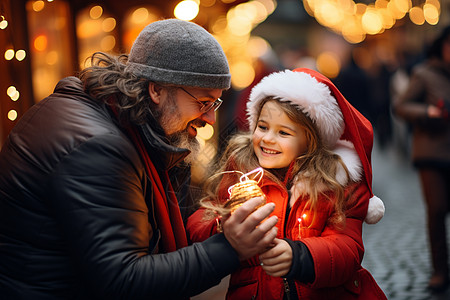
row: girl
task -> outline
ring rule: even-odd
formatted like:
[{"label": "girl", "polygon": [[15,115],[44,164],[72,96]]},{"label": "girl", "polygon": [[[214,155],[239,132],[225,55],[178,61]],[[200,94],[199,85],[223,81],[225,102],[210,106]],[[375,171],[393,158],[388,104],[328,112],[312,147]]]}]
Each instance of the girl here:
[{"label": "girl", "polygon": [[277,204],[274,213],[278,218],[278,235],[270,249],[242,264],[231,276],[226,299],[387,299],[367,270],[361,266],[364,250],[362,238],[362,225],[364,220],[369,223],[377,223],[384,213],[383,202],[373,195],[371,188],[371,170],[370,159],[373,137],[371,124],[349,104],[329,79],[317,72],[307,69],[271,73],[253,88],[247,107],[248,120],[251,132],[237,135],[231,139],[219,165],[223,166],[210,179],[206,188],[208,195],[200,202],[204,205],[188,219],[187,229],[193,242],[201,241],[218,231],[221,222],[207,217],[212,212],[220,212],[228,198],[228,187],[239,181],[240,174],[236,170],[246,173],[258,167],[264,167],[264,176],[259,184],[268,201]]}]

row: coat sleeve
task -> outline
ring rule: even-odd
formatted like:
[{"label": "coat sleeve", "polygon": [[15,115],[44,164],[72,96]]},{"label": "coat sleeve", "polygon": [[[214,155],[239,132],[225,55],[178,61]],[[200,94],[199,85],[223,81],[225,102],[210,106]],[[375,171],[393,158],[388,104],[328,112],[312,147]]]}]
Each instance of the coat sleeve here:
[{"label": "coat sleeve", "polygon": [[364,250],[362,235],[362,226],[366,213],[370,196],[370,192],[364,184],[359,184],[357,189],[353,191],[353,200],[348,204],[346,214],[346,224],[345,228],[341,230],[334,228],[330,225],[326,225],[321,235],[316,237],[310,237],[302,239],[302,241],[310,251],[314,264],[315,279],[311,286],[315,288],[338,286],[348,281],[361,266]]},{"label": "coat sleeve", "polygon": [[221,233],[202,243],[198,243],[171,253],[150,255],[149,244],[153,231],[148,221],[149,211],[145,201],[145,174],[137,153],[130,143],[124,141],[123,137],[111,134],[92,138],[77,147],[62,160],[54,171],[49,187],[52,208],[60,226],[61,233],[65,236],[74,266],[74,273],[79,274],[78,280],[84,280],[90,291],[101,298],[116,299],[163,299],[182,298],[194,295],[220,282],[221,278],[233,271],[239,264],[237,254]]},{"label": "coat sleeve", "polygon": [[420,66],[413,69],[408,86],[404,93],[395,100],[393,104],[393,110],[396,115],[401,118],[411,123],[423,123],[428,119],[427,114],[427,109],[428,105],[425,100],[426,96],[426,91],[425,80],[421,77],[424,76],[422,68]]},{"label": "coat sleeve", "polygon": [[205,212],[205,208],[200,208],[192,214],[188,219],[186,229],[189,238],[191,242],[201,242],[205,240],[211,236],[217,233],[217,224],[214,218],[211,220],[207,219],[205,220],[204,216]]},{"label": "coat sleeve", "polygon": [[[205,218],[204,217],[206,214],[206,208],[200,207],[188,218],[186,230],[187,230],[188,236],[192,242],[198,242],[206,240],[209,237],[217,233],[217,223],[215,219]],[[219,184],[218,199],[223,203],[227,201],[228,195],[228,187],[235,183],[240,179],[234,174],[232,175],[224,175]],[[230,167],[225,170],[234,170]]]}]

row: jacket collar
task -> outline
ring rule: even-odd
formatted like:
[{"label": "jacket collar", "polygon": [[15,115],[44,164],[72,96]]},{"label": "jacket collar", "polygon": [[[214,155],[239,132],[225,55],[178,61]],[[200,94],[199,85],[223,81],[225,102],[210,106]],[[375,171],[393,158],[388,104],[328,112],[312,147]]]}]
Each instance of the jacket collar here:
[{"label": "jacket collar", "polygon": [[151,157],[154,164],[163,169],[168,170],[175,166],[181,161],[188,155],[190,154],[190,150],[182,148],[175,147],[171,145],[169,141],[165,135],[162,129],[156,121],[152,118],[149,122],[145,124],[138,127],[138,129],[141,135],[143,140],[149,156]]}]

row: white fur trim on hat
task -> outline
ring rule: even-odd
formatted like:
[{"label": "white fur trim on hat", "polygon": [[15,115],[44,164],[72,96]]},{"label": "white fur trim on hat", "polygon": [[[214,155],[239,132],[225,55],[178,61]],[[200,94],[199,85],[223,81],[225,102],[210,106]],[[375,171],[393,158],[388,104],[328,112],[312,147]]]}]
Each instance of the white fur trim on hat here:
[{"label": "white fur trim on hat", "polygon": [[384,204],[382,200],[376,196],[372,196],[374,197],[370,198],[369,203],[367,214],[365,220],[366,224],[375,224],[379,222],[383,217],[385,212],[385,208]]},{"label": "white fur trim on hat", "polygon": [[342,113],[335,98],[331,94],[330,90],[326,84],[318,82],[316,79],[307,73],[287,70],[273,73],[264,78],[253,88],[247,103],[247,115],[251,131],[255,129],[261,102],[264,98],[271,96],[285,102],[289,101],[298,106],[302,112],[312,119],[317,126],[319,131],[319,135],[324,143],[328,146],[332,148],[343,133],[345,127]]},{"label": "white fur trim on hat", "polygon": [[[349,172],[350,181],[357,182],[361,180],[363,171],[361,161],[356,151],[352,142],[343,140],[339,140],[336,144],[336,146],[333,150],[334,153],[340,156],[344,164],[347,168]],[[340,184],[345,186],[348,182],[348,178],[346,173],[344,169],[340,163],[336,175],[336,179]]]}]

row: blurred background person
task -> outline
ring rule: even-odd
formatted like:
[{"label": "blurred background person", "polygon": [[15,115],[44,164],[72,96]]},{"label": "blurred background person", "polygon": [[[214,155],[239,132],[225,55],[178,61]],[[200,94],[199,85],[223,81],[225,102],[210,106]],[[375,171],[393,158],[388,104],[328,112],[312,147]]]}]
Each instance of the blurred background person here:
[{"label": "blurred background person", "polygon": [[432,274],[427,287],[435,292],[440,292],[446,289],[449,284],[448,251],[447,247],[445,219],[450,207],[450,125],[448,111],[450,104],[450,26],[447,26],[442,32],[431,44],[427,51],[426,59],[413,69],[408,87],[404,93],[393,102],[393,113],[412,126],[412,147],[411,156],[414,166],[418,169],[427,210],[428,234],[430,248],[431,252]]}]

